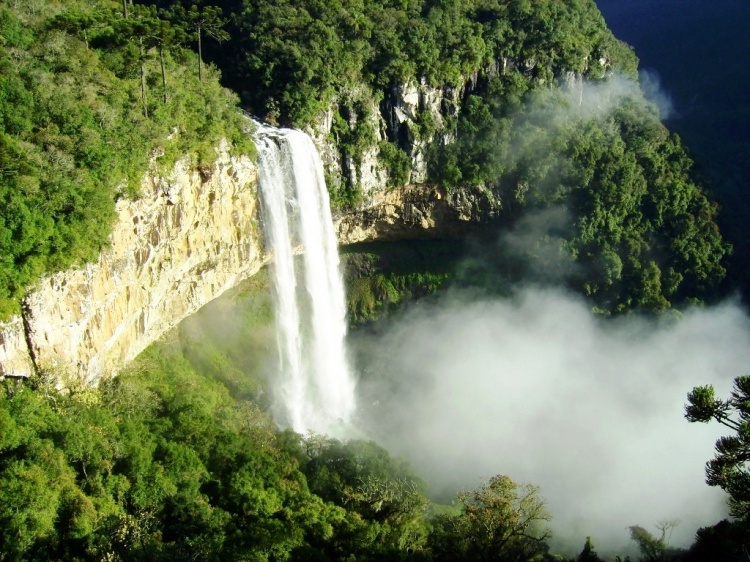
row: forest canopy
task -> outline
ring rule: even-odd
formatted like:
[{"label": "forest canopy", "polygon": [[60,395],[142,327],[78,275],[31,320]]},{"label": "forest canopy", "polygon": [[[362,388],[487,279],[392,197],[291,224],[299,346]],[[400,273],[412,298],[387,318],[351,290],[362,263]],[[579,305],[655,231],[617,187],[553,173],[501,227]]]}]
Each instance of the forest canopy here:
[{"label": "forest canopy", "polygon": [[[592,0],[530,2],[522,0],[408,0],[393,2],[290,0],[223,2],[221,9],[204,2],[162,0],[135,4],[103,1],[88,3],[69,0],[40,11],[34,2],[0,5],[0,65],[3,69],[0,108],[0,318],[18,311],[24,292],[39,276],[93,260],[107,243],[117,198],[135,196],[150,159],[167,168],[179,155],[191,154],[197,167],[211,163],[215,141],[224,136],[246,153],[253,150],[244,132],[235,95],[221,88],[216,67],[203,65],[193,48],[222,69],[224,84],[235,90],[250,113],[284,124],[309,125],[334,106],[332,136],[343,161],[358,162],[366,151],[375,150],[389,174],[389,188],[409,181],[415,138],[428,142],[429,181],[453,190],[469,185],[486,185],[504,208],[503,220],[511,225],[521,213],[562,206],[571,223],[556,233],[563,251],[575,259],[581,273],[568,281],[575,289],[591,297],[596,308],[607,313],[641,309],[659,311],[709,296],[725,273],[723,262],[729,251],[715,225],[717,209],[693,179],[692,164],[678,138],[669,134],[637,90],[602,116],[559,121],[553,115],[568,102],[560,92],[569,83],[606,82],[623,75],[635,81],[638,61],[630,49],[611,34]],[[438,124],[424,111],[408,131],[376,130],[368,119],[368,104],[382,103],[396,86],[411,81],[438,87],[466,87],[457,107],[445,109],[444,123]],[[335,178],[342,170],[330,170],[332,202],[344,206],[362,202],[358,186]],[[371,101],[346,97],[363,84],[369,89]]]},{"label": "forest canopy", "polygon": [[[27,383],[0,382],[0,550],[2,560],[201,560],[305,561],[316,560],[459,560],[465,551],[493,556],[495,551],[511,555],[530,553],[540,561],[547,552],[544,501],[535,489],[519,485],[507,477],[497,477],[478,490],[458,497],[459,504],[437,518],[433,527],[424,483],[406,464],[372,441],[341,441],[318,435],[302,436],[275,428],[252,377],[228,367],[231,363],[221,350],[187,340],[150,347],[125,374],[102,382],[97,390],[69,380],[61,393],[52,379],[41,377]],[[482,538],[482,521],[475,521],[475,514],[493,522],[498,538],[509,538],[501,550],[489,539]]]},{"label": "forest canopy", "polygon": [[[330,136],[342,161],[361,165],[364,152],[375,150],[388,172],[390,188],[409,182],[418,144],[427,144],[428,181],[450,190],[479,185],[490,189],[502,210],[499,223],[512,226],[519,218],[553,208],[566,215],[567,223],[545,234],[575,263],[576,272],[565,281],[575,290],[588,296],[599,311],[606,313],[646,310],[656,312],[711,297],[726,273],[724,263],[731,249],[723,240],[715,223],[718,209],[696,181],[692,162],[680,140],[660,123],[657,109],[646,101],[637,84],[637,57],[610,33],[593,0],[560,1],[484,0],[408,0],[400,2],[320,2],[312,0],[237,1],[226,5],[231,41],[205,51],[223,71],[225,83],[235,89],[252,113],[282,124],[315,127],[325,111],[333,114]],[[432,88],[458,88],[457,107],[448,107],[444,98],[439,117],[422,108],[413,124],[392,125],[394,91],[409,82]],[[332,199],[337,205],[356,206],[362,202],[361,187],[341,170],[330,170]],[[372,113],[379,113],[381,131],[372,126]],[[165,8],[181,2],[164,0],[156,3]],[[371,98],[358,93],[364,84]]]},{"label": "forest canopy", "polygon": [[128,19],[117,1],[79,2],[71,0],[63,2],[0,2],[0,267],[0,318],[19,311],[18,302],[29,284],[42,275],[94,260],[108,241],[116,198],[137,196],[151,158],[167,169],[178,156],[191,155],[197,165],[209,166],[215,157],[213,146],[222,136],[251,151],[251,145],[245,138],[236,96],[220,86],[216,69],[207,68],[201,81],[198,77],[198,62],[179,21],[174,22],[142,6],[131,6]]},{"label": "forest canopy", "polygon": [[[630,49],[611,35],[593,0],[538,0],[390,0],[379,2],[360,0],[275,0],[264,2],[236,0],[222,4],[230,16],[228,28],[232,41],[207,49],[207,56],[223,69],[225,83],[240,94],[244,104],[255,114],[287,125],[304,126],[316,118],[339,92],[363,83],[381,92],[404,82],[423,79],[432,86],[458,85],[469,76],[506,61],[528,70],[528,77],[550,80],[562,70],[578,71],[591,78],[601,78],[603,70],[596,62],[601,59],[628,76],[636,76],[637,60]],[[158,0],[147,2],[165,7],[177,4],[191,5],[193,0]]]}]

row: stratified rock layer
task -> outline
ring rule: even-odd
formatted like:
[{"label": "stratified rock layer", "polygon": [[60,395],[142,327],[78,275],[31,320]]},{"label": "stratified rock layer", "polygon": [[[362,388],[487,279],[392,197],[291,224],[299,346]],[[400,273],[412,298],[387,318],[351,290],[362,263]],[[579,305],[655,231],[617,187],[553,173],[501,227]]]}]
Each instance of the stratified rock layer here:
[{"label": "stratified rock layer", "polygon": [[149,174],[142,184],[142,197],[136,201],[120,201],[117,206],[118,218],[111,237],[111,247],[102,252],[97,263],[78,269],[59,273],[42,280],[23,302],[24,315],[0,326],[0,376],[28,376],[37,369],[48,370],[60,377],[73,376],[92,381],[117,370],[175,324],[259,269],[267,260],[263,252],[258,217],[257,180],[255,165],[246,157],[230,157],[227,145],[221,145],[217,160],[211,169],[199,172],[181,160],[168,175]]},{"label": "stratified rock layer", "polygon": [[409,185],[402,187],[373,193],[368,206],[339,216],[334,222],[340,244],[350,244],[362,242],[454,237],[465,236],[469,230],[497,219],[501,210],[501,200],[489,189],[482,187],[467,188],[448,192],[438,187],[427,185]]}]

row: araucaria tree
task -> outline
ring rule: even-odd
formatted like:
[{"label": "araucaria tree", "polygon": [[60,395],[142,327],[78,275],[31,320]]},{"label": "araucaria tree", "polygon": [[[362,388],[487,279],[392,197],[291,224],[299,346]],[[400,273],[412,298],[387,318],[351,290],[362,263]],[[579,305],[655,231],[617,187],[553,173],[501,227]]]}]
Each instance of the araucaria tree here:
[{"label": "araucaria tree", "polygon": [[747,463],[750,458],[750,376],[740,376],[735,379],[734,387],[729,400],[724,401],[716,398],[714,389],[712,385],[695,387],[688,395],[688,403],[685,408],[685,417],[691,422],[701,422],[706,423],[713,419],[737,433],[719,438],[716,443],[716,456],[706,464],[707,483],[712,486],[718,486],[729,494],[730,514],[746,522],[750,519],[750,474]]},{"label": "araucaria tree", "polygon": [[200,9],[197,5],[192,5],[189,10],[185,10],[181,5],[175,5],[171,13],[173,18],[184,26],[190,33],[191,37],[197,41],[198,51],[198,67],[199,81],[203,81],[202,70],[202,42],[204,36],[208,36],[219,42],[225,41],[230,38],[229,34],[222,28],[228,23],[226,19],[222,17],[223,13],[221,8],[217,6],[206,6]]}]

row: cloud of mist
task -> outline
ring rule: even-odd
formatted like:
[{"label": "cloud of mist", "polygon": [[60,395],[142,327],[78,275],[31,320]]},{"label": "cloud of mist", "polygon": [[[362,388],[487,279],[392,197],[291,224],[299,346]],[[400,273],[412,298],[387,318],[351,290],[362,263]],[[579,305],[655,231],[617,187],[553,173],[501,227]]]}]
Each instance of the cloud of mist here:
[{"label": "cloud of mist", "polygon": [[644,69],[639,72],[639,78],[640,86],[645,98],[657,107],[660,119],[664,121],[676,116],[672,96],[662,87],[660,75],[654,70],[648,69]]},{"label": "cloud of mist", "polygon": [[566,232],[573,226],[568,209],[557,204],[550,207],[528,211],[499,239],[495,251],[484,251],[484,255],[480,257],[480,261],[488,261],[488,257],[495,254],[500,261],[506,262],[513,261],[525,280],[546,285],[562,284],[580,271],[580,266],[565,247]]},{"label": "cloud of mist", "polygon": [[553,131],[568,126],[573,122],[604,118],[627,100],[646,100],[654,106],[661,120],[665,120],[674,115],[674,109],[671,96],[662,86],[658,73],[653,70],[640,70],[638,81],[620,74],[615,74],[602,81],[571,81],[559,89],[540,90],[530,95],[519,115],[526,120]]},{"label": "cloud of mist", "polygon": [[483,478],[506,473],[519,482],[538,484],[553,516],[554,547],[579,552],[587,536],[592,536],[600,554],[621,553],[632,547],[627,527],[636,524],[652,530],[661,519],[681,519],[671,538],[674,545],[688,546],[698,527],[715,523],[727,515],[724,493],[705,484],[704,463],[712,457],[715,438],[727,431],[715,425],[689,424],[682,416],[687,392],[697,385],[714,383],[720,396],[728,395],[733,378],[743,373],[750,360],[750,323],[739,307],[732,304],[687,312],[682,317],[603,319],[594,316],[580,299],[555,289],[525,288],[509,299],[471,299],[458,293],[439,303],[420,303],[378,334],[355,341],[366,375],[361,384],[362,422],[373,437],[407,460],[430,482],[432,495],[447,501],[458,490],[476,488]]},{"label": "cloud of mist", "polygon": [[430,482],[432,497],[448,502],[459,490],[476,488],[484,478],[506,473],[517,481],[539,485],[552,514],[553,547],[575,555],[590,535],[601,555],[633,553],[627,527],[638,524],[658,534],[654,525],[665,520],[682,520],[671,536],[672,545],[689,546],[699,527],[713,524],[727,516],[725,493],[705,484],[704,465],[713,455],[714,441],[725,429],[717,425],[689,424],[682,415],[687,392],[697,385],[714,384],[722,397],[729,394],[733,378],[743,373],[750,358],[750,320],[735,303],[656,318],[603,319],[592,314],[584,300],[553,287],[580,273],[563,242],[572,226],[569,212],[555,197],[560,184],[576,176],[570,162],[559,157],[558,139],[585,120],[603,120],[629,99],[650,101],[664,120],[672,114],[671,101],[654,73],[641,73],[640,83],[617,74],[604,82],[570,82],[565,90],[535,92],[515,117],[506,159],[529,176],[546,208],[525,214],[496,244],[478,244],[458,274],[506,284],[496,294],[512,294],[510,298],[456,292],[439,302],[420,303],[374,335],[353,339],[363,374],[360,390],[364,431],[407,460]]}]

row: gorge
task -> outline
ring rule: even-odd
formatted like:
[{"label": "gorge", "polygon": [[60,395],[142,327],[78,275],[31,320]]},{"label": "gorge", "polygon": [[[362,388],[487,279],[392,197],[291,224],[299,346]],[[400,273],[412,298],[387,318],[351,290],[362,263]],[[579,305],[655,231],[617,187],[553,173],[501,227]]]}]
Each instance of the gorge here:
[{"label": "gorge", "polygon": [[[682,417],[685,391],[707,382],[727,397],[730,381],[750,360],[749,318],[721,289],[730,248],[715,225],[718,209],[698,180],[687,151],[638,89],[636,55],[610,33],[592,0],[430,0],[343,2],[237,0],[217,8],[184,0],[129,3],[65,0],[53,5],[36,0],[0,5],[0,221],[0,560],[383,560],[452,562],[473,559],[568,560],[591,535],[603,557],[631,555],[644,543],[664,556],[703,562],[720,541],[742,551],[746,520],[726,521],[725,492],[704,484],[703,465],[718,434],[716,426],[689,426]],[[202,17],[230,33],[221,43],[193,26]],[[681,517],[671,544],[646,530]],[[341,244],[348,296],[343,294],[335,250]],[[202,40],[204,62],[187,47]],[[248,113],[274,126],[249,123]],[[588,560],[600,560],[587,540]]]}]

